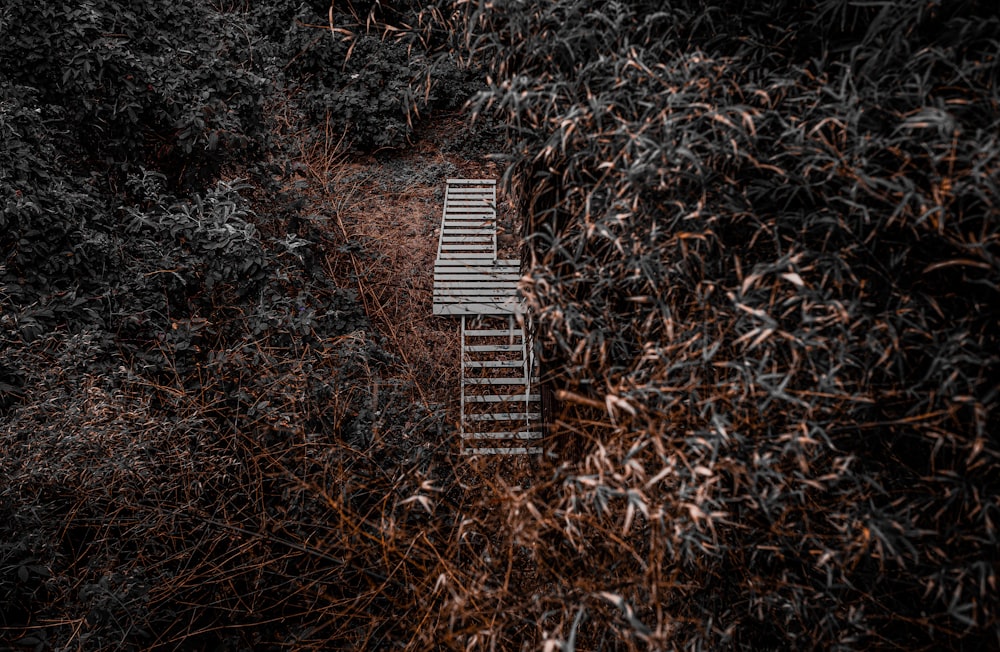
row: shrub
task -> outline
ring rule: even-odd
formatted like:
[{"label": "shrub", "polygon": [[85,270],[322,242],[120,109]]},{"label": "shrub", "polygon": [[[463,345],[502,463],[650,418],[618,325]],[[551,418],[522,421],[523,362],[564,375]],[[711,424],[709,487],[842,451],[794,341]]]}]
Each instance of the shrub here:
[{"label": "shrub", "polygon": [[358,151],[400,147],[414,139],[416,120],[432,111],[460,109],[479,87],[480,82],[470,68],[451,57],[429,56],[445,45],[438,39],[418,38],[424,35],[413,26],[420,8],[400,3],[374,3],[353,6],[353,14],[336,13],[334,19],[335,35],[329,32],[327,10],[303,9],[286,36],[284,47],[288,62],[287,68],[300,103],[321,139],[331,128]]},{"label": "shrub", "polygon": [[0,10],[0,24],[16,26],[21,36],[0,43],[0,74],[13,82],[36,89],[42,102],[59,107],[59,114],[45,116],[71,133],[69,154],[82,161],[109,161],[126,170],[142,165],[162,167],[174,179],[187,183],[215,174],[226,158],[249,151],[259,151],[269,132],[262,115],[262,98],[266,89],[260,74],[264,56],[254,57],[254,49],[263,45],[250,26],[236,22],[232,15],[220,16],[201,3],[136,2],[125,9],[118,3],[101,0],[83,5],[72,3],[13,3]]},{"label": "shrub", "polygon": [[[542,523],[560,523],[557,534],[587,558],[607,560],[570,582],[556,569],[536,586],[558,615],[540,635],[597,645],[607,627],[621,647],[788,647],[875,648],[998,645],[996,573],[997,367],[996,311],[998,174],[997,17],[984,4],[779,2],[760,8],[737,3],[592,1],[531,7],[515,2],[465,9],[456,29],[478,34],[470,54],[487,66],[493,82],[477,103],[508,121],[515,159],[510,179],[528,217],[532,280],[524,286],[538,321],[550,381],[563,399],[556,424],[564,424],[554,479],[541,484],[534,520],[520,511],[526,540],[546,540]],[[532,547],[538,567],[558,566],[559,548]]]}]

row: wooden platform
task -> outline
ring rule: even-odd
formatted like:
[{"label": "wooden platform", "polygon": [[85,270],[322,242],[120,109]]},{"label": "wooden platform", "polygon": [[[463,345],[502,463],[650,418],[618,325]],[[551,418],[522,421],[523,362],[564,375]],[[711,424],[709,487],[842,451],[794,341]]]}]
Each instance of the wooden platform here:
[{"label": "wooden platform", "polygon": [[496,187],[494,180],[448,179],[447,184],[437,258],[435,262],[433,303],[435,315],[474,315],[513,314],[522,309],[517,287],[520,276],[520,260],[497,260]]},{"label": "wooden platform", "polygon": [[512,314],[521,311],[521,300],[518,293],[517,284],[520,277],[520,262],[507,260],[478,262],[440,259],[435,263],[433,296],[434,304],[434,314],[459,316],[471,315]]}]

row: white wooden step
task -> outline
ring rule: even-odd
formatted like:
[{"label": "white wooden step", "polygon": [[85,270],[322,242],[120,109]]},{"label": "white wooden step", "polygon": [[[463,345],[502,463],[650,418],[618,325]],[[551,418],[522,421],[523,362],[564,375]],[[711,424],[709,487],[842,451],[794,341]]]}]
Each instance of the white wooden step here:
[{"label": "white wooden step", "polygon": [[449,207],[444,214],[443,223],[445,228],[456,222],[467,221],[477,221],[485,223],[489,226],[495,226],[496,220],[496,216],[494,212],[484,210],[480,208],[453,208]]},{"label": "white wooden step", "polygon": [[517,289],[518,278],[513,278],[509,275],[491,275],[487,277],[478,276],[470,274],[437,274],[434,279],[434,288],[462,287],[476,287],[482,284],[489,284],[498,287],[502,286]]},{"label": "white wooden step", "polygon": [[540,401],[540,395],[536,394],[524,395],[526,394],[491,395],[473,395],[465,397],[466,403],[490,403],[513,402],[519,403],[532,402],[536,402]]},{"label": "white wooden step", "polygon": [[512,447],[510,448],[468,448],[461,451],[466,455],[526,455],[530,454],[537,455],[543,452],[540,447]]},{"label": "white wooden step", "polygon": [[473,184],[495,186],[497,181],[494,179],[479,179],[457,178],[449,178],[445,180],[447,184],[466,185]]},{"label": "white wooden step", "polygon": [[477,422],[502,421],[530,421],[540,419],[540,413],[532,412],[526,413],[491,413],[466,415],[466,420]]},{"label": "white wooden step", "polygon": [[520,368],[524,366],[524,360],[515,360],[513,361],[463,361],[463,366],[467,368]]},{"label": "white wooden step", "polygon": [[457,252],[443,252],[439,257],[440,260],[459,260],[482,261],[488,261],[493,258],[493,254],[490,252],[484,252],[480,253],[474,252],[467,253]]},{"label": "white wooden step", "polygon": [[493,239],[489,233],[483,234],[471,234],[455,233],[448,231],[442,237],[442,242],[473,243],[492,243]]},{"label": "white wooden step", "polygon": [[[473,378],[465,377],[464,382],[468,385],[524,385],[528,384],[523,377],[509,378],[511,377],[493,378],[489,377],[481,378]],[[538,378],[530,380],[532,385],[537,385]]]},{"label": "white wooden step", "polygon": [[466,330],[465,333],[466,337],[495,337],[511,335],[515,337],[523,337],[523,331],[520,329],[505,330],[489,329],[482,329],[478,330]]},{"label": "white wooden step", "polygon": [[501,440],[505,439],[522,440],[528,440],[541,439],[544,434],[540,431],[507,431],[503,432],[478,432],[464,433],[462,439],[479,440]]},{"label": "white wooden step", "polygon": [[434,304],[434,315],[449,316],[459,316],[463,315],[486,316],[508,315],[517,314],[523,312],[523,306],[518,301],[506,300],[507,301],[452,304]]},{"label": "white wooden step", "polygon": [[473,273],[485,275],[517,275],[518,280],[521,276],[518,269],[510,266],[500,266],[492,264],[492,261],[488,261],[472,260],[467,262],[459,260],[437,260],[434,269],[434,274],[445,273],[461,273],[466,274]]},{"label": "white wooden step", "polygon": [[452,283],[445,287],[439,287],[434,290],[434,298],[453,298],[457,300],[470,299],[474,301],[474,297],[478,296],[500,298],[517,298],[517,286],[507,286],[500,284],[475,284]]},{"label": "white wooden step", "polygon": [[520,344],[502,344],[500,345],[468,345],[463,348],[467,352],[520,352],[524,347]]},{"label": "white wooden step", "polygon": [[441,248],[442,252],[449,251],[467,251],[474,252],[485,251],[492,252],[494,248],[493,243],[446,243],[448,242],[442,244]]}]

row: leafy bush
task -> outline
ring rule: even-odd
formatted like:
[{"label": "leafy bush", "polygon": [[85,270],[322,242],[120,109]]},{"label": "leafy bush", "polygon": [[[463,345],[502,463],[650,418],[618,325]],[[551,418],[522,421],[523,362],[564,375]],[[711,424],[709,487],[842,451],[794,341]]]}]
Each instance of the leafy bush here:
[{"label": "leafy bush", "polygon": [[[397,478],[384,471],[412,455],[399,429],[421,433],[436,421],[390,391],[372,392],[390,357],[371,336],[355,295],[308,265],[337,244],[315,229],[290,234],[270,215],[253,211],[248,197],[274,189],[214,178],[224,164],[247,174],[289,167],[272,148],[263,107],[279,98],[280,82],[272,87],[258,75],[279,50],[258,38],[248,10],[222,13],[202,3],[96,3],[79,5],[16,3],[0,7],[0,25],[18,25],[17,36],[0,44],[0,459],[0,642],[30,648],[251,647],[281,643],[359,640],[357,633],[389,619],[383,602],[344,609],[337,588],[350,596],[360,568],[373,569],[384,559],[404,560],[413,529],[400,527],[384,539],[377,510],[404,521],[411,507],[399,498],[424,480],[417,471]],[[386,593],[412,596],[414,589],[399,577],[384,583]],[[333,525],[330,508],[342,496],[348,497],[339,514],[357,527]],[[315,629],[319,621],[335,622],[344,613],[349,632]],[[374,456],[368,450],[376,435],[392,440]],[[360,535],[388,545],[356,546]],[[275,153],[275,162],[240,160]],[[302,207],[286,201],[284,219]]]},{"label": "leafy bush", "polygon": [[119,3],[103,1],[86,3],[12,3],[0,10],[0,25],[16,26],[20,37],[0,43],[0,76],[37,90],[42,102],[60,107],[59,122],[72,133],[69,153],[87,160],[109,160],[126,169],[142,163],[159,166],[186,183],[216,172],[225,158],[258,148],[269,134],[261,112],[264,81],[260,76],[263,56],[254,57],[254,49],[261,45],[251,28],[196,2],[165,3],[143,2],[124,8]]},{"label": "leafy bush", "polygon": [[[998,192],[998,17],[983,3],[776,2],[763,7],[723,2],[592,2],[514,3],[464,9],[455,31],[477,33],[471,54],[488,67],[493,82],[477,103],[508,121],[516,161],[510,178],[529,219],[531,282],[525,288],[536,313],[550,380],[563,400],[556,419],[570,428],[553,448],[561,461],[534,518],[522,516],[527,539],[544,540],[547,522],[580,554],[602,560],[569,583],[560,568],[535,586],[558,614],[540,635],[597,645],[610,630],[621,647],[876,648],[992,647],[1000,642],[996,596],[998,421]],[[532,550],[538,566],[559,568],[560,550],[540,545]],[[505,621],[546,618],[528,606]]]},{"label": "leafy bush", "polygon": [[[0,225],[0,259],[24,280],[25,284],[51,284],[63,290],[66,279],[87,266],[81,259],[78,246],[85,224],[101,213],[101,206],[90,194],[86,185],[65,170],[59,163],[60,137],[46,123],[47,118],[59,116],[60,108],[42,103],[35,89],[7,84],[0,80],[0,136],[3,144],[0,150]],[[9,292],[21,294],[12,288]]]},{"label": "leafy bush", "polygon": [[357,150],[365,151],[402,146],[414,138],[417,118],[436,110],[457,110],[479,89],[479,81],[470,69],[451,57],[437,58],[429,55],[444,45],[414,38],[417,32],[410,28],[420,8],[390,3],[373,3],[369,6],[355,5],[353,14],[335,13],[335,36],[329,32],[326,4],[321,12],[304,8],[285,37],[284,51],[289,60],[287,69],[301,104],[321,138],[332,128]]}]

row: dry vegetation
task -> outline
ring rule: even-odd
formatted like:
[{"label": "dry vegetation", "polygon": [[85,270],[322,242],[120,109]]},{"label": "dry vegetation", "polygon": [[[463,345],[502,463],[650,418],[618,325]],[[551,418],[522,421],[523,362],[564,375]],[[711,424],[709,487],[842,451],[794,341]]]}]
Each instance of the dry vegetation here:
[{"label": "dry vegetation", "polygon": [[[566,0],[548,3],[354,2],[328,31],[327,4],[150,2],[124,12],[112,1],[96,0],[83,11],[71,2],[0,7],[0,25],[31,25],[24,40],[0,42],[0,471],[0,649],[604,650],[709,649],[991,649],[1000,645],[998,606],[998,239],[1000,183],[997,18],[987,3],[773,2],[764,9],[735,2]],[[454,435],[458,324],[432,315],[430,286],[445,177],[504,177],[501,222],[524,237],[532,268],[523,286],[546,349],[544,375],[559,399],[544,457],[518,460],[462,458]],[[475,129],[449,98],[467,97],[477,88]]]}]

